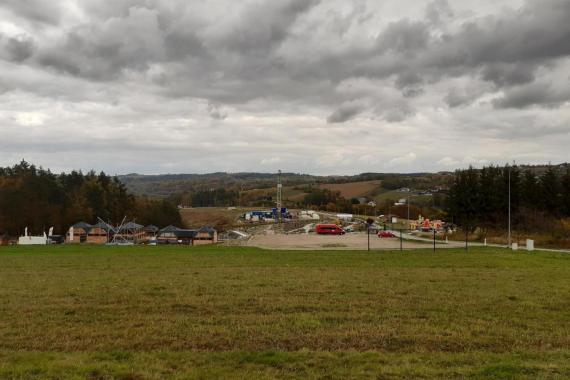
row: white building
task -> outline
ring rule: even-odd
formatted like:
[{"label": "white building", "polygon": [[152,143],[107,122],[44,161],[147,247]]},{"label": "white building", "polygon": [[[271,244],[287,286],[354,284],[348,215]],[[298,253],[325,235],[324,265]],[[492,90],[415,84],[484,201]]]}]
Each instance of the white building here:
[{"label": "white building", "polygon": [[[28,233],[28,229],[26,226],[24,236],[20,236],[18,240],[18,244],[21,245],[46,245],[48,242],[48,238],[44,231],[44,236],[29,236]],[[50,232],[52,232],[54,228],[50,228]]]}]

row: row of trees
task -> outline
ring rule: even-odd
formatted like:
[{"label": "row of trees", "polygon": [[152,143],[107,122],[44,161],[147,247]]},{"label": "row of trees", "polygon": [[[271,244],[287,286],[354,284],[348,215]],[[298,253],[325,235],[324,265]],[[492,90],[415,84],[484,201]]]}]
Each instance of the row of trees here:
[{"label": "row of trees", "polygon": [[340,191],[333,191],[325,188],[323,189],[316,187],[309,189],[307,194],[305,196],[302,205],[306,207],[329,211],[332,212],[352,212],[352,202],[341,196]]},{"label": "row of trees", "polygon": [[34,233],[40,233],[53,225],[58,233],[64,233],[70,225],[78,221],[94,222],[99,217],[106,221],[117,223],[125,216],[143,224],[153,224],[163,225],[180,223],[180,217],[177,208],[167,201],[138,198],[130,194],[122,183],[115,177],[109,176],[102,172],[98,174],[92,171],[86,174],[76,171],[66,174],[56,174],[23,161],[10,168],[0,168],[0,234],[19,235],[26,226]]},{"label": "row of trees", "polygon": [[531,169],[522,170],[516,166],[508,166],[502,167],[490,166],[479,170],[472,168],[456,172],[455,178],[448,195],[446,205],[446,210],[450,218],[460,225],[472,229],[478,226],[485,228],[497,228],[506,227],[509,209],[509,182],[510,184],[511,214],[513,225],[519,228],[540,228],[545,220],[570,217],[570,168],[566,165],[561,167],[548,167],[540,176]]}]

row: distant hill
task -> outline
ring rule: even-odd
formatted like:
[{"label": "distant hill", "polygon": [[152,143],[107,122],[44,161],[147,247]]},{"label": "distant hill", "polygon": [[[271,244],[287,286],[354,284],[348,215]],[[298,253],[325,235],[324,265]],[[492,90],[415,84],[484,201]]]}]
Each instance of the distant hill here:
[{"label": "distant hill", "polygon": [[[223,188],[227,190],[243,191],[267,189],[273,188],[277,182],[277,173],[255,173],[251,172],[239,173],[229,173],[219,172],[206,174],[177,174],[149,175],[131,174],[118,176],[131,192],[138,195],[146,195],[152,197],[165,197],[186,192],[199,191]],[[413,186],[419,188],[428,188],[446,183],[451,177],[451,173],[418,173],[404,174],[382,173],[365,173],[349,176],[318,176],[294,173],[282,173],[281,176],[284,187],[294,187],[311,185],[340,190],[345,193],[348,188],[350,195],[359,196],[367,193],[379,186],[379,180],[389,189],[394,189],[404,186]],[[338,184],[346,184],[340,188]],[[362,189],[359,188],[362,183]]]}]

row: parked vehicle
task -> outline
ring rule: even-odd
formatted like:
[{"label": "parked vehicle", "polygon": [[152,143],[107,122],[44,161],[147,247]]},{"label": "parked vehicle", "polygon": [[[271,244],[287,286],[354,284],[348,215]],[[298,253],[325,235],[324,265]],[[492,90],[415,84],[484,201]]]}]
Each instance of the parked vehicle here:
[{"label": "parked vehicle", "polygon": [[339,226],[335,224],[317,224],[316,227],[316,233],[318,234],[339,235],[344,235],[346,232]]},{"label": "parked vehicle", "polygon": [[378,237],[381,238],[393,238],[397,236],[392,232],[390,231],[381,231],[379,232],[378,233]]}]

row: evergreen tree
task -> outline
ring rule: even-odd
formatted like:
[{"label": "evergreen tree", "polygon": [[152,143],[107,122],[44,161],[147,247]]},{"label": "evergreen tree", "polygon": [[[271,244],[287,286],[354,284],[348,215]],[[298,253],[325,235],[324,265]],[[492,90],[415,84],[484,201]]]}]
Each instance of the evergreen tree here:
[{"label": "evergreen tree", "polygon": [[545,173],[541,176],[540,181],[540,187],[541,191],[540,193],[542,205],[543,209],[547,212],[553,215],[557,216],[561,214],[561,204],[560,200],[561,196],[560,191],[560,183],[554,168],[549,167]]},{"label": "evergreen tree", "polygon": [[479,177],[476,171],[471,166],[467,171],[457,171],[453,185],[450,189],[447,204],[447,211],[452,217],[453,221],[467,230],[472,231],[477,225],[480,219],[480,213],[481,199],[480,194]]},{"label": "evergreen tree", "polygon": [[540,188],[539,183],[535,174],[531,170],[527,169],[523,176],[522,183],[521,196],[522,206],[528,209],[536,209],[540,208]]},{"label": "evergreen tree", "polygon": [[561,184],[561,194],[562,212],[565,217],[570,217],[570,168],[567,164],[565,173],[562,177]]}]

